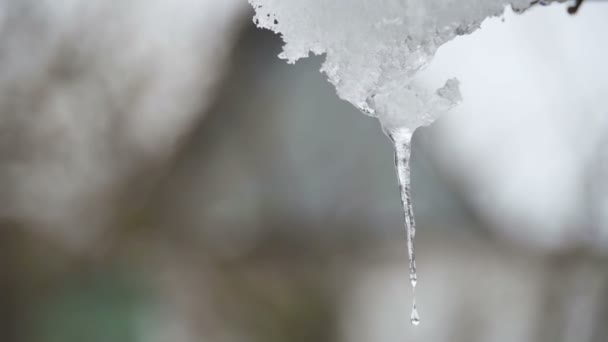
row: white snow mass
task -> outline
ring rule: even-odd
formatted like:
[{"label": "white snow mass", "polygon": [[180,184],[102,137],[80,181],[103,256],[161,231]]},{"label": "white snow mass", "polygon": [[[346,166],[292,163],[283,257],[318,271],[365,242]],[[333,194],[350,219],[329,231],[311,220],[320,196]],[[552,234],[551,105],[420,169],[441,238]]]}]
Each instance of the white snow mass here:
[{"label": "white snow mass", "polygon": [[321,70],[336,88],[339,97],[353,104],[364,113],[378,117],[385,129],[406,128],[411,131],[420,126],[429,124],[460,100],[457,80],[449,80],[444,87],[436,92],[426,90],[416,82],[415,74],[428,64],[439,47],[456,36],[471,33],[488,17],[501,15],[508,4],[516,11],[522,11],[539,2],[531,0],[373,0],[249,0],[255,10],[254,22],[260,27],[269,29],[281,35],[285,43],[281,57],[291,63],[313,54],[325,54],[326,58]]}]

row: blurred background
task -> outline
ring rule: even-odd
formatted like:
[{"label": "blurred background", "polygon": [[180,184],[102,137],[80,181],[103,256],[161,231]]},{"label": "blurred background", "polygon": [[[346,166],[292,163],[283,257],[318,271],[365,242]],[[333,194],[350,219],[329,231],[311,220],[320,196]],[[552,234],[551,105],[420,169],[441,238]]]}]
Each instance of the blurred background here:
[{"label": "blurred background", "polygon": [[281,49],[280,37],[253,27],[251,9],[244,0],[125,0],[120,2],[61,0],[0,0],[0,342],[23,342],[366,341],[481,341],[598,342],[607,340],[608,296],[608,134],[608,40],[608,3],[585,2],[576,16],[568,16],[564,5],[553,5],[486,21],[480,31],[447,43],[420,77],[433,90],[451,77],[459,77],[465,102],[430,127],[417,130],[413,139],[413,201],[419,228],[417,236],[419,327],[411,327],[407,253],[391,147],[374,118],[366,117],[338,98],[319,71],[322,56],[288,65],[276,57]]}]

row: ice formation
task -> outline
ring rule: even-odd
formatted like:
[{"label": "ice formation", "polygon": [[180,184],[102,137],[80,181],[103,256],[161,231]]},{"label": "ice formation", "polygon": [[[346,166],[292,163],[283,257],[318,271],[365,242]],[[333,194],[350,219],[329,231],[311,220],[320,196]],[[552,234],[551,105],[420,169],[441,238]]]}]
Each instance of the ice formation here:
[{"label": "ice formation", "polygon": [[[448,79],[442,88],[431,92],[416,81],[416,74],[427,65],[439,47],[456,36],[471,33],[488,17],[501,15],[508,4],[518,13],[535,4],[547,5],[550,0],[374,0],[249,0],[255,10],[254,22],[260,27],[272,30],[282,36],[285,45],[280,57],[292,63],[311,54],[326,54],[321,70],[335,87],[339,97],[351,103],[364,113],[378,118],[384,131],[395,145],[395,161],[405,216],[411,285],[415,289],[417,281],[414,248],[414,239],[416,230],[410,193],[410,174],[409,165],[411,136],[416,128],[429,124],[461,100],[458,79]],[[414,297],[411,321],[417,325],[419,320]]]},{"label": "ice formation", "polygon": [[424,91],[415,81],[415,73],[427,65],[439,46],[459,35],[472,33],[486,17],[501,15],[508,4],[520,12],[539,0],[480,0],[476,1],[426,0],[249,0],[256,12],[254,20],[258,26],[280,33],[285,43],[281,57],[292,63],[311,54],[325,54],[326,58],[321,69],[336,88],[339,97],[351,103],[365,113],[378,117],[385,127],[405,126],[411,130],[434,121],[458,97],[440,97],[435,93]]}]

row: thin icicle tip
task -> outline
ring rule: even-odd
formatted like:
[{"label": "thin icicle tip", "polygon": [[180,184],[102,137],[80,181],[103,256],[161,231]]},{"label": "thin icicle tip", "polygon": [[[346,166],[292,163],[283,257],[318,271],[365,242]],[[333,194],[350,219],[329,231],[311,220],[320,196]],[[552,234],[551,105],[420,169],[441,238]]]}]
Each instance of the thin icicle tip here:
[{"label": "thin icicle tip", "polygon": [[415,249],[414,246],[416,231],[416,227],[411,192],[411,174],[410,170],[411,148],[411,141],[412,135],[410,130],[406,128],[398,128],[390,130],[384,130],[394,145],[395,166],[397,177],[399,183],[400,195],[403,208],[405,229],[409,262],[409,277],[413,295],[413,303],[411,320],[413,324],[418,325],[419,319],[416,304],[415,291],[418,280],[416,265]]}]

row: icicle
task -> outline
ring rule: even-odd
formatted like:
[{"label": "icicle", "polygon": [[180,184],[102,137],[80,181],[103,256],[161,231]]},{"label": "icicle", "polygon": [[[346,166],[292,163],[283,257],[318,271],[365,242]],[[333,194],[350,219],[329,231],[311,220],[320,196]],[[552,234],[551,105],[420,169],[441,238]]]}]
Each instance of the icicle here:
[{"label": "icicle", "polygon": [[410,280],[413,296],[413,303],[411,317],[411,323],[417,326],[420,322],[416,304],[415,291],[417,283],[417,276],[415,258],[414,242],[416,231],[415,221],[414,216],[411,197],[410,166],[412,131],[403,127],[398,129],[384,129],[385,133],[394,144],[395,166],[400,187],[401,197],[404,213],[404,219],[406,231],[409,262]]}]

